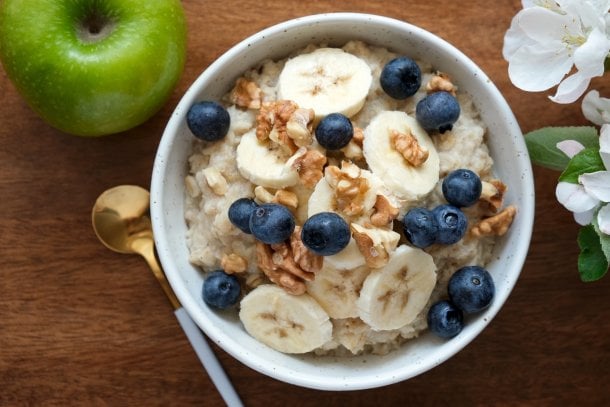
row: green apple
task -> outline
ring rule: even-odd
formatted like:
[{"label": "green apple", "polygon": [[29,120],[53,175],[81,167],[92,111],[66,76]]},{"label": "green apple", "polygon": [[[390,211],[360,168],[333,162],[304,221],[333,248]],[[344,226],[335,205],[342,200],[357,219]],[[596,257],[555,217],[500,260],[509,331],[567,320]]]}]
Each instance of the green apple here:
[{"label": "green apple", "polygon": [[0,0],[0,59],[9,78],[30,106],[49,124],[68,133],[84,136],[97,136],[120,132],[134,127],[144,122],[162,107],[175,87],[184,67],[186,50],[186,26],[183,9],[179,0]]}]

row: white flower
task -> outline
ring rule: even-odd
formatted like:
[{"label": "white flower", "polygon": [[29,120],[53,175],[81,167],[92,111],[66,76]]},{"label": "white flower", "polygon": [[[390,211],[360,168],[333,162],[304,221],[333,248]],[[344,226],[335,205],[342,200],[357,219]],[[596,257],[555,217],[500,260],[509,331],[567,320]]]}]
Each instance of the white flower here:
[{"label": "white flower", "polygon": [[[600,156],[604,164],[605,170],[579,175],[578,184],[563,182],[559,182],[556,189],[557,200],[567,209],[573,212],[576,222],[584,226],[591,222],[596,211],[598,211],[597,220],[600,230],[606,234],[610,234],[610,205],[607,204],[610,200],[610,124],[604,124],[601,129],[600,136]],[[567,156],[571,158],[584,148],[579,142],[569,140],[557,144],[557,148],[564,152]]]},{"label": "white flower", "polygon": [[587,93],[583,99],[582,104],[582,111],[584,116],[591,122],[600,126],[606,123],[610,123],[610,99],[600,97],[598,91],[594,90]]},{"label": "white flower", "polygon": [[[610,7],[610,0],[582,0],[532,1],[523,1],[524,8],[513,18],[511,26],[505,35],[503,53],[504,57],[509,63],[509,76],[514,85],[526,91],[544,91],[558,84],[557,92],[551,99],[558,103],[571,103],[578,99],[589,85],[591,78],[604,74],[604,62],[610,51],[610,39],[606,34],[606,21]],[[567,77],[574,66],[578,70]]]}]

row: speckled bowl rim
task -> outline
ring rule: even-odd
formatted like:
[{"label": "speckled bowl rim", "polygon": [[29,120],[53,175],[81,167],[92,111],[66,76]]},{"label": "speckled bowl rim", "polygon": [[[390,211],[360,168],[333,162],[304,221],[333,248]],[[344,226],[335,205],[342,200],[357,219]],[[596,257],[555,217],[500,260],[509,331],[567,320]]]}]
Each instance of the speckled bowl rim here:
[{"label": "speckled bowl rim", "polygon": [[[151,181],[151,216],[158,255],[172,287],[184,307],[202,330],[220,347],[247,366],[273,378],[304,387],[325,390],[353,390],[379,387],[411,378],[439,365],[470,343],[496,315],[514,287],[526,257],[532,232],[534,216],[534,186],[531,166],[520,128],[510,108],[496,87],[474,62],[446,41],[424,30],[403,21],[375,15],[356,13],[329,13],[293,19],[260,31],[235,45],[208,67],[189,88],[177,106],[165,129],[156,154]],[[471,95],[490,131],[490,148],[498,172],[510,187],[506,200],[517,205],[519,212],[508,234],[501,238],[489,268],[496,280],[497,293],[492,305],[481,314],[467,319],[466,327],[458,336],[448,341],[441,340],[428,333],[385,356],[369,355],[344,358],[281,354],[259,343],[247,335],[234,313],[209,310],[200,297],[202,274],[185,259],[187,253],[183,212],[184,189],[183,180],[187,167],[186,155],[192,141],[185,124],[186,111],[195,101],[203,99],[218,99],[229,90],[232,82],[264,54],[279,58],[309,42],[328,42],[339,45],[348,38],[359,39],[394,50],[408,49],[402,52],[413,57],[426,59],[451,74],[455,81]],[[259,57],[252,59],[253,51]]]}]

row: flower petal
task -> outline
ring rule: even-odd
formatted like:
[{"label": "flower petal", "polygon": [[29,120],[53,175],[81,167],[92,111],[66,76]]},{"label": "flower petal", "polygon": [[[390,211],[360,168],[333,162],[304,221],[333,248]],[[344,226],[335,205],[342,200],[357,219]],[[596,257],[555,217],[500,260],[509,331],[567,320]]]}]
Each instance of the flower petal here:
[{"label": "flower petal", "polygon": [[580,19],[570,15],[562,14],[553,11],[542,7],[534,7],[521,10],[517,15],[519,26],[526,35],[541,45],[548,44],[552,42],[559,46],[563,47],[562,40],[567,34],[577,35],[581,35]]},{"label": "flower petal", "polygon": [[601,231],[605,234],[610,235],[610,205],[606,205],[602,207],[598,213],[597,218],[598,226],[600,230]]},{"label": "flower petal", "polygon": [[599,171],[591,173],[586,173],[579,176],[579,181],[587,194],[603,202],[610,202],[610,171]]},{"label": "flower petal", "polygon": [[586,42],[576,49],[574,53],[574,64],[580,72],[591,77],[600,76],[604,73],[604,62],[610,50],[610,40],[605,33],[595,28],[588,36]]},{"label": "flower petal", "polygon": [[575,221],[580,225],[584,226],[590,224],[593,219],[595,212],[596,208],[594,208],[587,211],[581,212],[574,212],[573,215]]},{"label": "flower petal", "polygon": [[524,34],[518,23],[518,14],[512,18],[510,27],[505,34],[502,53],[505,60],[509,60],[519,48],[525,45],[531,45],[536,43]]},{"label": "flower petal", "polygon": [[568,54],[567,50],[554,48],[550,49],[541,47],[538,45],[525,45],[518,49],[510,58],[508,71],[511,82],[517,87],[523,90],[531,92],[542,91],[549,89],[559,83],[572,67],[572,61]]},{"label": "flower petal", "polygon": [[600,137],[599,141],[600,145],[600,155],[605,166],[606,170],[610,171],[610,124],[604,124],[600,130]]},{"label": "flower petal", "polygon": [[568,104],[577,100],[586,90],[592,78],[585,73],[579,71],[574,74],[566,78],[560,83],[554,96],[549,97],[553,102],[563,104]]},{"label": "flower petal", "polygon": [[581,151],[585,148],[580,142],[573,140],[565,140],[557,143],[556,146],[557,148],[564,153],[567,157],[571,158]]},{"label": "flower petal", "polygon": [[565,208],[573,212],[584,212],[593,209],[599,204],[599,200],[587,194],[582,186],[578,184],[574,184],[566,182],[558,182],[556,189],[556,198]]},{"label": "flower petal", "polygon": [[600,126],[610,122],[610,99],[600,97],[598,91],[592,90],[585,95],[582,102],[582,111],[584,116],[591,122]]}]

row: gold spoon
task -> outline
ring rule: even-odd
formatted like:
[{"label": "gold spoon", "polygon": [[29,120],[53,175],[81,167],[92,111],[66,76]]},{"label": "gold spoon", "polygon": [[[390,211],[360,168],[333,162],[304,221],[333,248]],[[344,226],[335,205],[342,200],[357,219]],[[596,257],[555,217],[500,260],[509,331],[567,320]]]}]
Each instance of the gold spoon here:
[{"label": "gold spoon", "polygon": [[131,254],[139,254],[145,259],[173,307],[176,316],[186,335],[203,365],[228,406],[242,406],[240,399],[202,333],[179,302],[171,288],[155,256],[153,234],[150,220],[148,213],[150,196],[147,190],[138,186],[130,185],[122,185],[110,189],[104,192],[98,197],[92,210],[92,220],[93,228],[99,240],[108,248],[118,253]]}]

